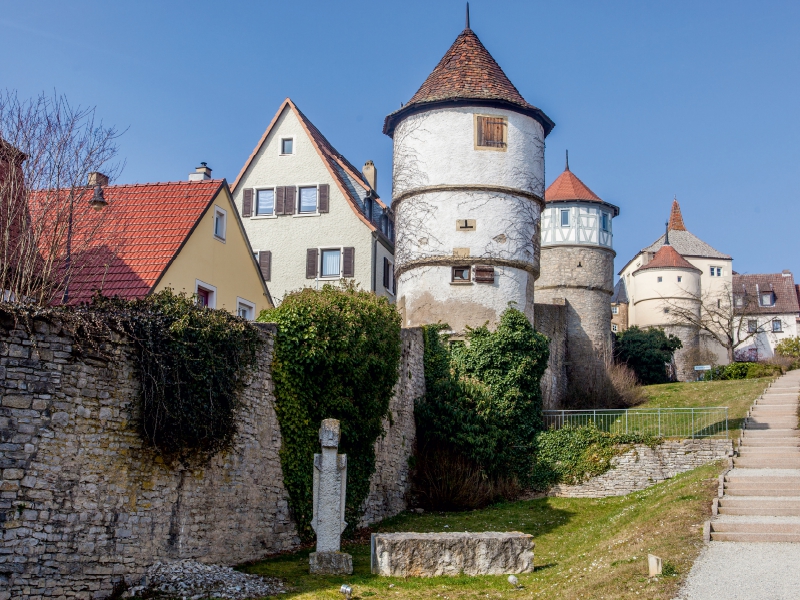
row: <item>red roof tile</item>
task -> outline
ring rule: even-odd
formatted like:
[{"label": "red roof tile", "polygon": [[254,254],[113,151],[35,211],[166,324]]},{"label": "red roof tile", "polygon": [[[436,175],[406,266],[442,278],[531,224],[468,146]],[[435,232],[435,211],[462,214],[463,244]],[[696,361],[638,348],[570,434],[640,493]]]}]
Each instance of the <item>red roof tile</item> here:
[{"label": "red roof tile", "polygon": [[564,172],[549,186],[545,192],[545,201],[561,201],[578,200],[598,202],[603,201],[593,192],[576,176],[571,172],[568,165]]},{"label": "red roof tile", "polygon": [[686,229],[682,216],[681,210],[677,199],[674,199],[672,205],[671,212],[668,224],[668,229],[672,231],[686,231]]},{"label": "red roof tile", "polygon": [[[74,202],[73,267],[69,285],[71,303],[88,300],[95,290],[100,290],[107,296],[119,296],[127,298],[142,298],[150,292],[177,254],[218,193],[225,184],[224,180],[196,181],[107,186],[102,189],[108,204],[99,214],[87,206],[93,190],[89,188]],[[29,197],[34,215],[37,208],[52,203],[52,191],[33,192]],[[68,192],[61,191],[65,203]],[[51,202],[45,202],[44,198],[49,195]]]},{"label": "red roof tile", "polygon": [[392,136],[394,127],[403,115],[410,113],[413,109],[437,103],[459,100],[475,100],[499,102],[511,109],[519,109],[537,119],[542,124],[546,137],[555,125],[541,110],[530,104],[525,100],[475,34],[470,28],[466,28],[458,37],[419,89],[403,107],[386,118],[383,132]]},{"label": "red roof tile", "polygon": [[[793,275],[788,270],[782,273],[760,274],[737,274],[732,277],[733,292],[734,296],[747,298],[753,300],[745,303],[744,314],[755,314],[800,313],[800,299],[797,286],[795,286]],[[770,291],[774,292],[776,302],[771,306],[761,306],[758,300],[759,294]]]},{"label": "red roof tile", "polygon": [[678,268],[698,271],[700,270],[685,259],[669,244],[665,244],[656,252],[653,258],[645,265],[636,270],[635,272],[648,269],[671,268]]}]

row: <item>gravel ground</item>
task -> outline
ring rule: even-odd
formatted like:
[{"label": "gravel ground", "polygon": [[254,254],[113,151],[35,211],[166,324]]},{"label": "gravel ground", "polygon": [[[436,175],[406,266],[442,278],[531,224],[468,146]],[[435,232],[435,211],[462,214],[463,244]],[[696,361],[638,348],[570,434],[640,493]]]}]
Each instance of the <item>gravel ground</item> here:
[{"label": "gravel ground", "polygon": [[204,564],[189,560],[165,563],[157,562],[149,568],[140,586],[128,590],[122,597],[129,597],[143,595],[160,598],[177,598],[181,600],[196,600],[208,598],[215,598],[235,600],[245,600],[285,593],[285,588],[281,580],[242,573],[225,566]]},{"label": "gravel ground", "polygon": [[797,600],[800,596],[800,543],[758,543],[710,542],[695,562],[686,581],[674,600]]}]

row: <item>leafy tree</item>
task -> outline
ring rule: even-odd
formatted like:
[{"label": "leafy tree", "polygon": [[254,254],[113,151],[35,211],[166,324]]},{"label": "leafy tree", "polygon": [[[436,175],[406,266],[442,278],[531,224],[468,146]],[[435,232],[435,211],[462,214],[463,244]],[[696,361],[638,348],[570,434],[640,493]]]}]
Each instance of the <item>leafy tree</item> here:
[{"label": "leafy tree", "polygon": [[633,326],[617,334],[615,351],[617,360],[626,364],[634,370],[641,383],[647,385],[668,382],[665,364],[671,362],[675,351],[682,347],[682,341],[676,336],[666,334],[663,329],[654,327],[641,329],[637,326]]},{"label": "leafy tree", "polygon": [[448,346],[440,332],[447,326],[436,325],[425,327],[425,364],[426,394],[418,403],[415,411],[420,445],[446,447],[470,459],[489,477],[514,477],[523,485],[527,484],[531,472],[534,436],[542,425],[541,412],[542,408],[540,382],[549,356],[548,339],[535,331],[523,313],[511,308],[504,312],[496,331],[492,332],[485,326],[468,330],[466,343]]}]

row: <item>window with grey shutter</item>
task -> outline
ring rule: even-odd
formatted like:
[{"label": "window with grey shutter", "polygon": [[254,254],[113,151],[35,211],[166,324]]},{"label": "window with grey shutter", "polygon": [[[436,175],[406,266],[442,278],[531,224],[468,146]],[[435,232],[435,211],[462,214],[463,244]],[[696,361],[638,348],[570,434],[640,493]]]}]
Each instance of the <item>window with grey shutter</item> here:
[{"label": "window with grey shutter", "polygon": [[295,214],[296,202],[296,186],[285,186],[284,210],[284,214],[291,215]]},{"label": "window with grey shutter", "polygon": [[306,273],[306,279],[315,279],[317,275],[319,252],[318,248],[311,248],[307,250]]},{"label": "window with grey shutter", "polygon": [[354,247],[345,247],[343,250],[343,259],[342,276],[347,278],[348,277],[354,277]]},{"label": "window with grey shutter", "polygon": [[329,184],[319,184],[318,213],[329,213]]},{"label": "window with grey shutter", "polygon": [[242,214],[243,217],[251,217],[252,212],[253,189],[245,189],[243,193]]},{"label": "window with grey shutter", "polygon": [[387,289],[389,289],[390,276],[389,261],[385,256],[383,259],[383,286]]},{"label": "window with grey shutter", "polygon": [[281,215],[285,214],[284,210],[285,200],[285,187],[281,186],[276,188],[275,211],[275,215]]},{"label": "window with grey shutter", "polygon": [[260,251],[259,253],[258,260],[261,273],[265,282],[270,281],[271,277],[271,251]]}]

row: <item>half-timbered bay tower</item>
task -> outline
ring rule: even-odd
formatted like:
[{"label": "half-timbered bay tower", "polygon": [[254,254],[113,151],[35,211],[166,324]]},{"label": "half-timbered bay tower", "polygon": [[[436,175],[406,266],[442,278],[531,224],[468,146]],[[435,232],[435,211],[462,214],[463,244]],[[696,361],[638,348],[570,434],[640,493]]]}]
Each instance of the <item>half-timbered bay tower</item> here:
[{"label": "half-timbered bay tower", "polygon": [[533,283],[539,275],[539,223],[544,204],[544,140],[555,125],[544,113],[524,99],[469,26],[468,16],[467,26],[409,102],[386,118],[383,131],[394,140],[393,173],[393,207],[396,217],[396,248],[397,301],[406,327],[440,322],[449,324],[454,332],[463,331],[466,326],[495,325],[501,313],[511,304],[524,311],[533,322]]},{"label": "half-timbered bay tower", "polygon": [[566,299],[567,355],[567,379],[574,383],[584,381],[596,374],[604,374],[603,363],[611,358],[612,344],[610,299],[613,293],[613,263],[615,255],[612,243],[612,219],[619,214],[619,208],[602,200],[569,170],[568,156],[565,170],[545,191],[545,208],[542,219],[541,275],[535,286],[538,301],[547,303],[552,298]]}]

